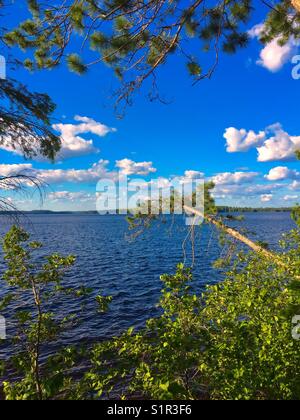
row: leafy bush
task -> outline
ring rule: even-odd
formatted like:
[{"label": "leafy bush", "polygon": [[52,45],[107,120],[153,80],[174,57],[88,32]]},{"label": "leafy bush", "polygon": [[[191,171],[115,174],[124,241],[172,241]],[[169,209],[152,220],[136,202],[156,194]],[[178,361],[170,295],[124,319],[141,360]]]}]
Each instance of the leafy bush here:
[{"label": "leafy bush", "polygon": [[[298,210],[292,214],[297,226],[281,243],[282,251],[272,262],[255,253],[240,253],[233,262],[225,280],[217,285],[210,286],[200,294],[194,293],[192,271],[180,263],[174,275],[161,276],[163,287],[159,303],[160,315],[147,321],[146,326],[137,332],[132,327],[122,335],[81,350],[66,347],[56,352],[45,360],[41,359],[41,350],[59,336],[70,320],[61,318],[43,308],[60,293],[70,293],[80,299],[90,291],[83,290],[72,290],[63,288],[61,282],[64,272],[75,262],[73,257],[50,256],[40,269],[31,261],[31,252],[42,245],[29,242],[29,235],[15,226],[4,239],[4,250],[8,268],[4,278],[13,289],[13,293],[3,298],[2,307],[9,305],[12,299],[20,299],[19,293],[31,291],[34,302],[34,310],[17,312],[16,317],[20,330],[14,340],[15,352],[9,363],[17,369],[19,378],[4,381],[4,391],[6,399],[99,399],[103,398],[130,399],[300,399],[300,342],[292,338],[292,317],[297,314],[300,306],[299,286],[300,272],[300,219]],[[80,356],[87,358],[89,367],[79,374],[75,380],[72,376],[72,368],[78,364]],[[111,298],[98,296],[99,312],[107,311]]]},{"label": "leafy bush", "polygon": [[[256,253],[239,253],[224,281],[217,285],[211,286],[200,296],[194,293],[191,288],[193,280],[191,270],[180,264],[175,275],[162,275],[163,288],[159,305],[162,313],[160,317],[148,320],[144,330],[134,333],[131,329],[121,337],[94,347],[92,361],[93,368],[87,375],[90,387],[101,397],[108,389],[108,395],[125,398],[143,397],[153,399],[300,399],[300,342],[292,338],[292,317],[299,313],[300,253],[300,219],[294,212],[293,217],[298,227],[290,232],[281,244],[283,251],[271,262]],[[108,365],[101,360],[113,361]]]},{"label": "leafy bush", "polygon": [[[11,303],[16,301],[20,303],[20,308],[15,312],[16,334],[12,341],[12,355],[5,365],[10,374],[6,374],[7,379],[3,383],[3,389],[6,399],[13,400],[47,399],[56,397],[69,398],[76,394],[76,386],[71,373],[82,354],[82,350],[57,344],[58,340],[66,329],[71,328],[78,317],[78,313],[64,316],[63,308],[52,311],[51,306],[58,301],[61,294],[69,295],[78,300],[78,312],[84,303],[84,298],[89,295],[91,291],[83,287],[77,289],[67,288],[62,285],[63,278],[67,270],[74,264],[75,260],[73,256],[63,257],[57,254],[47,257],[43,263],[34,262],[34,251],[42,247],[41,243],[29,241],[29,235],[21,228],[14,226],[5,237],[3,243],[3,250],[8,269],[4,275],[4,279],[9,287],[9,291],[0,304],[0,310],[8,310]],[[105,310],[111,298],[98,296],[97,300],[101,311]],[[58,349],[47,355],[48,347],[54,343]],[[1,370],[5,368],[4,363]]]}]

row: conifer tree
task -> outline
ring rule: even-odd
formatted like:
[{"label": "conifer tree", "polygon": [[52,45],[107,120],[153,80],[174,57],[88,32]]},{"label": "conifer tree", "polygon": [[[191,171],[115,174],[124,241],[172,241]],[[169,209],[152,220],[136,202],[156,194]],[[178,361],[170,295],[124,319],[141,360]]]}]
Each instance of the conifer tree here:
[{"label": "conifer tree", "polygon": [[[47,94],[32,92],[23,84],[17,81],[12,78],[13,71],[19,68],[20,63],[12,57],[5,41],[7,30],[1,23],[0,28],[0,54],[2,58],[2,66],[8,67],[2,70],[0,80],[0,146],[21,151],[26,158],[41,155],[52,160],[57,152],[60,148],[60,140],[53,132],[51,128],[50,117],[52,113],[55,109],[55,105]],[[9,10],[9,6],[2,0],[0,0],[0,11],[1,21],[6,21],[6,15]],[[28,32],[32,26],[29,22],[23,26]],[[29,60],[25,60],[25,66],[30,68]],[[20,46],[25,47],[20,38]]]},{"label": "conifer tree", "polygon": [[[94,64],[101,62],[113,68],[114,72],[121,81],[121,87],[117,94],[117,101],[131,102],[132,95],[149,77],[153,76],[153,89],[156,94],[156,70],[165,63],[171,54],[177,53],[183,57],[187,65],[187,70],[196,82],[202,79],[211,77],[219,61],[221,52],[234,53],[240,48],[245,47],[248,42],[249,21],[255,8],[262,8],[265,12],[264,30],[261,35],[261,41],[265,43],[276,38],[280,44],[284,44],[292,37],[296,39],[300,36],[300,16],[298,0],[280,0],[272,4],[264,1],[258,2],[251,0],[193,0],[189,1],[181,0],[174,1],[158,0],[145,1],[127,0],[70,0],[54,4],[50,1],[28,0],[31,17],[5,36],[5,41],[10,45],[18,45],[23,49],[33,49],[33,56],[25,61],[25,66],[31,69],[52,68],[61,63],[65,58],[71,70],[80,74],[84,73]],[[84,53],[85,47],[89,47],[96,55],[89,62]],[[75,34],[82,38],[82,43],[72,42]],[[207,52],[209,59],[204,61],[203,54]]]},{"label": "conifer tree", "polygon": [[[53,160],[60,147],[60,138],[55,135],[51,127],[50,117],[55,108],[54,104],[48,95],[29,91],[25,85],[11,78],[14,69],[18,67],[18,62],[11,55],[9,50],[4,46],[4,39],[6,32],[5,28],[0,25],[0,55],[2,58],[1,62],[0,93],[0,147],[6,150],[15,151],[27,158],[32,158],[38,155]],[[24,188],[24,180],[32,186],[40,187],[39,181],[22,173],[17,172],[6,174],[0,172],[0,190],[19,190]],[[14,205],[1,194],[0,199],[0,210],[15,210]],[[5,2],[0,0],[0,12],[3,18],[7,12],[8,6],[3,3]],[[29,30],[29,26],[25,27]]]}]

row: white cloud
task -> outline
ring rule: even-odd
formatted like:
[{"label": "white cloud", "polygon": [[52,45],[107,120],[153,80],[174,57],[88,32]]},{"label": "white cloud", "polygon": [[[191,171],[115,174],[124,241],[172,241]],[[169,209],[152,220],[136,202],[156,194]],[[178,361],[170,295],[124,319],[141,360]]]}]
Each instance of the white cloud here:
[{"label": "white cloud", "polygon": [[262,23],[260,23],[251,28],[248,32],[249,36],[252,38],[259,38],[264,29],[264,24]]},{"label": "white cloud", "polygon": [[[290,60],[293,55],[297,53],[298,44],[296,40],[291,37],[285,45],[281,46],[279,43],[279,37],[273,40],[265,45],[260,52],[260,57],[256,63],[261,66],[272,72],[277,72]],[[264,29],[264,24],[258,24],[248,31],[250,37],[259,39]]]},{"label": "white cloud", "polygon": [[234,184],[249,183],[253,181],[259,174],[256,172],[235,172],[233,173],[227,172],[223,173],[220,173],[212,177],[212,181],[217,185],[227,185]]},{"label": "white cloud", "polygon": [[283,188],[285,186],[282,184],[277,183],[275,184],[258,184],[253,186],[247,187],[249,188],[244,189],[245,195],[256,195],[260,194],[264,195],[272,194],[275,190]]},{"label": "white cloud", "polygon": [[116,161],[116,167],[120,169],[121,174],[126,175],[147,175],[151,173],[153,173],[157,171],[153,166],[153,162],[135,162],[132,160],[125,158],[126,159]]},{"label": "white cloud", "polygon": [[291,201],[296,200],[298,199],[298,195],[285,195],[283,198],[284,201]]},{"label": "white cloud", "polygon": [[195,186],[198,181],[200,182],[205,179],[205,174],[202,172],[194,170],[186,170],[183,176],[173,176],[171,179],[176,182],[175,183],[179,182],[181,186],[182,185],[193,185],[190,183],[194,183]]},{"label": "white cloud", "polygon": [[186,170],[184,173],[184,177],[188,179],[202,179],[204,177],[204,173],[199,171],[191,170]]},{"label": "white cloud", "polygon": [[[107,168],[109,161],[101,159],[90,167],[86,169],[37,169],[33,168],[32,164],[0,165],[0,177],[21,174],[35,177],[40,181],[49,185],[53,184],[72,183],[97,183],[101,178],[117,180],[119,175],[118,170],[110,170]],[[146,175],[157,170],[152,166],[152,162],[135,162],[128,159],[124,159],[116,162],[116,167],[120,169],[121,175],[129,175],[133,174],[138,175]]]},{"label": "white cloud", "polygon": [[149,183],[149,185],[159,189],[170,188],[172,184],[170,179],[162,177],[160,177],[154,180],[151,180]]},{"label": "white cloud", "polygon": [[[264,203],[271,201],[278,189],[300,190],[300,172],[283,166],[272,168],[264,178],[269,181],[274,182],[262,183],[257,183],[257,179],[260,179],[260,173],[241,171],[219,173],[212,177],[208,178],[214,181],[216,186],[213,192],[214,197],[223,201],[223,202],[234,198],[234,202],[243,201],[245,205],[252,200],[259,200]],[[109,161],[104,160],[100,160],[91,166],[85,169],[40,169],[34,168],[31,164],[9,165],[0,165],[0,176],[8,176],[12,174],[25,174],[29,176],[34,176],[49,185],[78,184],[95,184],[102,178],[118,181],[119,174],[146,174],[157,171],[153,167],[152,162],[135,162],[128,159],[124,159],[116,162],[115,169],[108,169]],[[86,190],[81,186],[79,191],[70,191],[64,186],[62,191],[51,192],[46,200],[46,204],[59,206],[73,203],[79,209],[79,205],[95,203],[96,198],[95,195]],[[204,175],[201,171],[187,170],[184,175],[175,177],[174,175],[169,178],[158,177],[156,180],[145,181],[141,180],[142,184],[138,183],[139,187],[143,190],[147,190],[152,184],[164,189],[167,191],[172,184],[173,179],[180,183],[200,177],[204,179]],[[289,179],[295,181],[290,185],[277,181],[281,181]],[[117,169],[121,169],[120,173]]]},{"label": "white cloud", "polygon": [[118,174],[116,171],[110,171],[106,168],[110,161],[100,160],[89,168],[85,169],[36,169],[30,164],[2,165],[0,165],[0,176],[25,175],[35,177],[41,182],[48,184],[55,184],[67,182],[74,183],[85,183],[96,182],[101,178],[117,178]]},{"label": "white cloud", "polygon": [[267,127],[264,131],[260,131],[257,135],[253,130],[247,131],[243,129],[240,130],[232,127],[226,129],[224,136],[227,146],[227,152],[231,153],[234,152],[243,152],[248,151],[251,147],[256,147],[258,154],[257,160],[260,162],[274,161],[279,160],[287,161],[296,159],[295,152],[300,149],[300,136],[293,136],[284,131],[281,124],[277,123]]},{"label": "white cloud", "polygon": [[53,129],[61,133],[62,146],[57,156],[57,160],[63,160],[75,157],[90,154],[97,153],[100,151],[94,145],[92,140],[86,140],[78,135],[81,134],[93,134],[102,137],[106,136],[108,133],[115,132],[116,130],[96,121],[93,119],[87,117],[75,116],[74,120],[80,124],[57,124],[53,125]]},{"label": "white cloud", "polygon": [[30,187],[37,186],[39,181],[33,182],[28,178],[32,176],[34,171],[31,164],[0,164],[0,190],[14,190],[18,189],[22,186],[26,187],[26,186]]},{"label": "white cloud", "polygon": [[280,160],[296,160],[295,152],[300,149],[300,136],[292,136],[283,130],[281,125],[278,123],[267,128],[266,132],[272,136],[266,140],[262,146],[257,148],[258,154],[258,161],[262,162]]},{"label": "white cloud", "polygon": [[[60,133],[61,143],[61,148],[56,157],[56,160],[64,160],[85,155],[98,153],[99,149],[93,145],[94,143],[92,139],[87,140],[80,136],[83,134],[93,134],[100,137],[104,137],[109,133],[117,131],[115,130],[117,129],[111,128],[88,117],[75,116],[74,119],[78,124],[65,124],[61,123],[52,125],[52,128],[56,131]],[[6,139],[2,139],[2,144],[0,145],[0,149],[8,151],[20,156],[23,155],[22,151],[20,147],[14,148],[13,149],[11,140],[8,136]],[[46,160],[43,156],[39,155],[33,159],[40,161]],[[35,141],[32,138],[31,143]],[[36,149],[38,150],[38,145],[36,145]]]},{"label": "white cloud", "polygon": [[100,178],[117,178],[117,172],[111,172],[106,168],[110,161],[104,160],[99,160],[97,163],[93,164],[90,168],[86,169],[61,169],[39,170],[34,170],[34,174],[42,181],[48,184],[54,184],[67,182],[70,183],[85,183],[98,182]]},{"label": "white cloud", "polygon": [[272,168],[266,176],[264,177],[270,181],[279,181],[289,179],[300,179],[300,172],[296,171],[297,170],[290,169],[287,167],[281,166],[277,166],[279,167]]},{"label": "white cloud", "polygon": [[96,198],[95,194],[93,195],[83,191],[76,192],[64,191],[57,191],[52,193],[47,196],[48,200],[52,201],[56,201],[66,200],[74,202],[75,201],[85,202],[86,201],[95,200]]},{"label": "white cloud", "polygon": [[247,152],[250,148],[261,145],[265,139],[265,132],[262,131],[257,134],[253,130],[247,131],[244,129],[237,129],[233,127],[230,127],[225,130],[224,137],[226,140],[227,149],[226,149],[228,153],[239,152]]},{"label": "white cloud", "polygon": [[282,46],[278,44],[278,39],[275,39],[269,43],[261,50],[260,54],[260,58],[256,63],[272,72],[277,72],[290,60],[293,55],[297,53],[297,45],[292,38],[286,44]]},{"label": "white cloud", "polygon": [[243,197],[247,198],[252,197],[256,197],[262,195],[266,195],[273,194],[273,192],[285,186],[282,184],[277,183],[275,184],[258,184],[250,185],[241,184],[221,185],[217,185],[213,191],[215,195],[221,196],[232,197]]},{"label": "white cloud", "polygon": [[292,182],[289,187],[290,190],[300,190],[300,181],[296,181],[296,180]]},{"label": "white cloud", "polygon": [[270,202],[272,200],[273,196],[272,194],[264,194],[260,196],[261,203],[262,202]]},{"label": "white cloud", "polygon": [[32,165],[30,164],[0,164],[0,176],[1,178],[6,177],[20,175],[24,175],[27,173],[32,171]]}]

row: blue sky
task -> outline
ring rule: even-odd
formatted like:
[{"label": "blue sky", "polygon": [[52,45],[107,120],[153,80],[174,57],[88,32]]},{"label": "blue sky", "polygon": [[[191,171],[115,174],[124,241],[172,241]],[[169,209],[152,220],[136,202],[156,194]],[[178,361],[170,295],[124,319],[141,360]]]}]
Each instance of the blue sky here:
[{"label": "blue sky", "polygon": [[[120,169],[129,175],[147,180],[160,177],[184,176],[186,171],[198,171],[216,182],[215,196],[218,204],[245,206],[285,206],[294,204],[300,197],[300,175],[299,162],[294,159],[294,151],[300,143],[299,105],[300,81],[292,79],[292,57],[300,53],[300,49],[291,41],[284,50],[273,44],[264,49],[257,39],[253,29],[250,46],[233,56],[221,55],[220,63],[212,79],[203,81],[194,86],[185,69],[184,61],[175,54],[158,73],[158,82],[161,94],[170,102],[167,106],[159,102],[148,102],[146,85],[136,98],[133,106],[127,109],[125,117],[121,120],[116,117],[111,98],[111,86],[117,85],[110,69],[102,65],[94,67],[83,77],[69,72],[64,65],[51,72],[47,71],[31,74],[23,70],[9,75],[26,83],[31,90],[48,93],[57,105],[53,120],[56,127],[62,129],[67,143],[57,163],[53,164],[41,160],[26,161],[19,155],[6,150],[0,150],[0,169],[4,174],[13,169],[34,171],[42,176],[50,185],[48,197],[43,204],[44,208],[55,210],[89,210],[95,208],[95,188],[97,174],[111,174]],[[41,208],[37,198],[14,197],[22,209]],[[263,5],[248,26],[249,30],[262,21]]]}]

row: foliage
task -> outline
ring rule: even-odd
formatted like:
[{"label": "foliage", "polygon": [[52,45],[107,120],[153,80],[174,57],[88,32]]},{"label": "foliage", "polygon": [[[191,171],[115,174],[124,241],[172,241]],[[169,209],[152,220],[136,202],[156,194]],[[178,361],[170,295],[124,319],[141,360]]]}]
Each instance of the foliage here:
[{"label": "foliage", "polygon": [[[157,201],[153,200],[148,202],[142,203],[140,207],[136,209],[132,209],[132,214],[127,217],[127,221],[129,226],[129,230],[133,232],[131,236],[134,238],[138,236],[148,229],[157,221],[162,221],[158,216],[164,214],[164,210],[166,209],[168,214],[174,215],[175,211],[175,206],[178,202],[178,198],[181,202],[180,205],[184,209],[185,204],[195,208],[196,200],[196,193],[194,192],[191,197],[176,195],[176,191],[172,190],[170,195],[170,199],[165,201],[161,196]],[[214,198],[212,197],[211,193],[215,186],[213,182],[208,182],[204,184],[204,192],[202,200],[204,202],[198,203],[199,206],[203,204],[204,214],[207,215],[217,215],[217,209]]]},{"label": "foliage", "polygon": [[[101,62],[112,67],[122,83],[121,89],[117,92],[117,103],[123,101],[130,104],[132,95],[149,76],[153,76],[153,88],[152,97],[157,96],[155,71],[175,52],[181,55],[187,63],[187,69],[196,82],[206,77],[211,77],[218,63],[220,52],[233,53],[247,45],[248,37],[246,26],[257,4],[250,0],[219,0],[211,2],[204,0],[194,0],[190,2],[157,0],[146,2],[138,2],[131,0],[108,0],[104,2],[93,0],[74,0],[56,5],[51,2],[35,0],[28,2],[33,16],[5,35],[6,44],[17,45],[24,49],[32,49],[35,55],[25,61],[28,68],[54,68],[66,57],[71,70],[80,73],[85,73],[90,65]],[[299,14],[289,0],[279,0],[275,5],[269,6],[265,4],[265,24],[261,39],[263,43],[277,38],[281,44],[287,43],[290,37],[299,38]],[[85,64],[81,54],[87,45],[95,54],[95,58]],[[203,70],[201,65],[204,52],[209,53],[209,67]],[[75,34],[82,37],[82,45],[74,48],[72,40]]]},{"label": "foliage", "polygon": [[299,343],[291,338],[291,317],[285,317],[284,310],[297,300],[288,288],[287,273],[280,269],[276,265],[272,266],[256,255],[250,255],[246,257],[240,257],[239,264],[244,263],[243,269],[236,268],[229,272],[225,281],[218,285],[211,287],[206,294],[205,307],[202,314],[203,320],[209,327],[210,335],[201,370],[203,377],[209,384],[209,392],[212,398],[223,399],[300,399],[300,379],[299,364],[300,360]]},{"label": "foliage", "polygon": [[25,157],[30,158],[38,155],[54,160],[56,153],[59,151],[61,143],[59,137],[54,134],[50,126],[50,121],[49,116],[54,111],[55,106],[47,94],[31,93],[25,86],[11,79],[0,81],[0,145],[11,150],[15,150],[22,153]]},{"label": "foliage", "polygon": [[[51,100],[48,95],[29,91],[27,87],[10,77],[9,73],[19,66],[18,60],[14,59],[10,56],[10,50],[6,48],[4,40],[7,33],[7,29],[1,25],[0,30],[0,54],[6,57],[7,75],[8,79],[0,79],[0,145],[10,150],[15,150],[19,153],[23,154],[26,158],[30,158],[39,155],[47,158],[53,160],[60,147],[60,138],[54,134],[51,128],[50,116],[55,109],[55,105]],[[8,12],[8,5],[1,1],[0,4],[1,17]],[[32,23],[29,19],[23,26],[26,31],[33,31]],[[26,60],[25,66],[31,70],[30,60]]]},{"label": "foliage", "polygon": [[293,5],[293,1],[285,0],[278,2],[271,10],[266,20],[264,30],[261,36],[261,42],[266,43],[278,38],[279,44],[284,45],[288,42],[290,38],[299,39],[300,35],[300,14],[299,10]]},{"label": "foliage", "polygon": [[[282,252],[277,255],[285,264],[278,264],[278,260],[270,261],[255,253],[239,253],[233,261],[224,281],[200,291],[193,277],[191,269],[179,264],[175,275],[163,275],[161,279],[163,286],[158,306],[158,316],[147,320],[145,327],[137,331],[131,328],[122,335],[80,350],[67,347],[54,353],[44,361],[42,357],[42,350],[57,338],[71,320],[55,316],[46,306],[57,299],[59,293],[70,293],[79,299],[89,293],[85,290],[65,289],[61,283],[63,273],[75,262],[73,257],[64,258],[56,255],[47,258],[47,262],[39,269],[32,261],[31,252],[40,248],[41,244],[28,242],[29,236],[21,229],[14,227],[4,239],[5,258],[8,264],[5,280],[13,289],[12,294],[7,295],[0,306],[1,311],[21,294],[32,290],[34,310],[18,311],[16,317],[19,327],[19,333],[15,339],[16,352],[10,362],[19,373],[19,378],[4,381],[4,390],[6,399],[99,399],[103,398],[124,399],[262,399],[300,399],[300,342],[292,338],[292,318],[300,311],[300,211],[297,207],[292,214],[296,226],[281,243]],[[88,359],[87,369],[80,373],[76,379],[71,376],[72,368],[78,365],[80,356]],[[97,296],[100,313],[107,310],[112,297]]]},{"label": "foliage", "polygon": [[255,253],[239,253],[225,279],[217,285],[210,286],[202,294],[196,293],[191,270],[179,264],[175,275],[162,275],[163,287],[159,304],[161,316],[148,320],[145,328],[134,333],[132,328],[120,337],[95,346],[92,353],[92,368],[85,376],[85,396],[97,398],[112,396],[118,398],[177,399],[300,399],[300,359],[299,342],[292,338],[292,317],[300,312],[300,251],[300,226],[299,209],[295,209],[292,215],[298,226],[286,236],[286,241],[282,241],[282,260],[287,262],[286,267],[262,258]]},{"label": "foliage", "polygon": [[[4,38],[6,30],[1,24],[0,29],[0,54],[6,58],[5,64],[7,67],[7,79],[0,78],[0,147],[7,150],[14,151],[18,154],[22,155],[26,158],[32,158],[36,156],[43,157],[53,161],[61,146],[61,140],[53,131],[51,125],[50,117],[55,109],[55,105],[47,94],[32,92],[25,86],[11,77],[9,73],[19,67],[18,61],[11,58],[9,49],[5,48]],[[0,174],[0,189],[20,190],[29,185],[32,187],[41,187],[41,182],[34,177],[16,169],[12,168],[9,174]],[[0,210],[16,210],[14,205],[6,197],[0,197]],[[8,12],[5,8],[9,6],[4,2],[0,0],[0,5],[1,17]],[[29,31],[32,24],[29,22],[23,26]],[[25,67],[32,69],[29,60],[26,60]]]},{"label": "foliage", "polygon": [[[57,254],[52,255],[46,258],[44,263],[35,262],[33,253],[41,248],[41,244],[37,242],[30,242],[28,234],[21,228],[14,226],[5,237],[3,243],[3,249],[8,268],[4,275],[4,280],[8,285],[11,292],[6,295],[0,305],[1,311],[9,309],[11,303],[17,301],[24,302],[15,313],[14,320],[16,324],[17,333],[13,339],[13,352],[6,364],[7,369],[14,371],[18,379],[12,377],[3,381],[4,392],[7,400],[18,400],[49,399],[55,397],[70,398],[76,389],[76,384],[72,379],[71,371],[82,356],[81,351],[70,346],[55,346],[50,355],[45,356],[50,347],[57,343],[66,329],[73,327],[74,323],[78,322],[80,311],[86,297],[90,295],[91,291],[83,287],[75,289],[64,286],[62,282],[65,273],[74,264],[75,260],[74,256],[63,257]],[[77,311],[67,316],[63,316],[63,310],[56,307],[62,295],[70,295],[77,300]],[[100,305],[100,310],[105,312],[111,299],[107,297],[98,296],[97,300]]]},{"label": "foliage", "polygon": [[198,328],[199,324],[198,318],[201,307],[199,299],[190,289],[192,276],[191,271],[180,264],[176,274],[161,276],[164,286],[159,304],[162,313],[160,317],[148,320],[144,330],[136,332],[131,328],[121,336],[107,342],[98,344],[93,348],[92,357],[92,369],[87,373],[84,381],[86,389],[97,397],[116,395],[120,398],[135,398],[140,397],[154,399],[184,398],[188,399],[201,395],[199,388],[193,389],[193,379],[197,374],[197,360],[200,356],[204,337],[202,327]]}]

